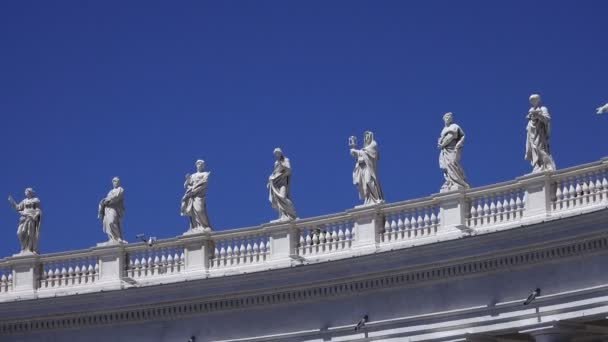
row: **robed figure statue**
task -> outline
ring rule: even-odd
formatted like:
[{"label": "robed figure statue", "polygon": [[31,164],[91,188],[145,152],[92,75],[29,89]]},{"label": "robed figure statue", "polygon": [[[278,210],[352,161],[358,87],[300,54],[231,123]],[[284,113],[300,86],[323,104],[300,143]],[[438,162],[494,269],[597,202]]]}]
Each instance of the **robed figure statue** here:
[{"label": "robed figure statue", "polygon": [[533,168],[533,173],[547,171],[551,171],[556,169],[554,161],[551,155],[550,145],[551,117],[546,107],[541,105],[541,97],[537,94],[532,94],[529,99],[532,106],[526,116],[528,121],[527,128],[526,148],[525,159],[530,161]]},{"label": "robed figure statue", "polygon": [[365,205],[376,204],[384,202],[384,197],[378,177],[378,162],[379,158],[378,145],[375,140],[372,132],[366,131],[364,134],[364,144],[362,149],[356,149],[356,138],[353,136],[349,138],[350,154],[357,159],[355,165],[353,172],[353,183],[356,185],[359,192],[359,198],[363,200]]},{"label": "robed figure statue", "polygon": [[211,226],[208,218],[206,204],[206,197],[210,172],[204,172],[205,162],[202,160],[196,160],[196,167],[197,171],[191,175],[187,174],[185,183],[184,184],[185,192],[181,202],[181,212],[182,216],[188,216],[190,222],[189,231],[202,231],[207,232],[211,231]]},{"label": "robed figure statue", "polygon": [[273,152],[276,159],[274,164],[274,168],[272,173],[269,177],[267,186],[269,190],[269,200],[273,208],[277,210],[279,215],[278,221],[288,221],[296,219],[296,213],[294,205],[290,197],[291,167],[289,159],[285,156],[280,148],[275,148]]},{"label": "robed figure statue", "polygon": [[98,218],[102,220],[103,232],[107,234],[109,242],[126,243],[123,239],[122,219],[123,219],[125,211],[124,202],[124,190],[121,186],[120,179],[115,176],[112,180],[113,189],[108,192],[107,196],[100,201],[99,205]]},{"label": "robed figure statue", "polygon": [[450,111],[443,116],[445,126],[441,132],[438,142],[438,147],[440,150],[439,161],[439,165],[443,172],[445,181],[440,190],[440,192],[462,189],[468,189],[469,187],[464,171],[460,163],[465,136],[464,132],[459,125],[453,122],[453,114]]},{"label": "robed figure statue", "polygon": [[26,198],[19,203],[16,203],[14,199],[9,195],[8,201],[14,209],[18,212],[20,216],[17,233],[21,246],[21,254],[34,253],[38,253],[38,244],[39,240],[42,214],[40,202],[32,188],[24,189]]}]

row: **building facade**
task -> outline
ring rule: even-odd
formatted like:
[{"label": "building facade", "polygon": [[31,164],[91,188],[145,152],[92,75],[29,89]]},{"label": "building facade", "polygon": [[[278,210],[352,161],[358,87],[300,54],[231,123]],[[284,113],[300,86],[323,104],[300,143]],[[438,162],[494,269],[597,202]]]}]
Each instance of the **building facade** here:
[{"label": "building facade", "polygon": [[449,191],[416,200],[360,206],[337,214],[226,231],[193,233],[152,243],[117,244],[55,254],[14,256],[0,260],[0,341],[8,341],[324,341],[599,341],[608,338],[608,263],[608,159],[566,169],[535,173],[506,182],[477,188]]}]

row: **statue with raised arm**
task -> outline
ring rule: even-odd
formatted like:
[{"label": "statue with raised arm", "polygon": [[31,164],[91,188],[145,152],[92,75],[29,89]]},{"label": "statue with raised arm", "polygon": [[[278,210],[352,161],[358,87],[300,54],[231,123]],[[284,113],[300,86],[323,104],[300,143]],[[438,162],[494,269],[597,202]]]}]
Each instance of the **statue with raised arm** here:
[{"label": "statue with raised arm", "polygon": [[98,218],[102,220],[103,232],[107,234],[109,242],[114,243],[123,243],[127,242],[123,240],[122,221],[125,212],[124,201],[124,190],[121,186],[119,177],[114,177],[112,180],[113,189],[109,191],[106,197],[100,201],[99,205]]},{"label": "statue with raised arm", "polygon": [[10,204],[18,212],[20,216],[17,233],[21,246],[21,254],[34,253],[38,253],[38,246],[42,214],[40,202],[32,188],[28,188],[24,190],[26,198],[19,203],[16,203],[12,196],[9,195],[8,199]]},{"label": "statue with raised arm", "polygon": [[525,159],[530,161],[533,168],[533,173],[547,171],[551,171],[556,169],[554,161],[551,155],[550,146],[550,130],[551,118],[547,108],[541,105],[541,97],[537,94],[532,94],[529,99],[532,106],[526,116],[528,121],[527,128],[526,150]]},{"label": "statue with raised arm", "polygon": [[185,193],[181,202],[181,212],[182,216],[188,216],[190,222],[189,231],[202,231],[207,232],[211,231],[211,226],[208,218],[206,204],[206,197],[210,172],[204,172],[205,162],[202,160],[196,160],[196,167],[197,171],[191,175],[187,174],[185,184],[184,182]]},{"label": "statue with raised arm", "polygon": [[273,152],[276,159],[272,173],[269,177],[267,186],[269,190],[269,200],[273,208],[277,210],[279,215],[278,221],[290,221],[296,219],[296,213],[294,205],[290,197],[291,167],[289,159],[285,156],[280,148],[275,148]]},{"label": "statue with raised arm", "polygon": [[356,137],[352,136],[349,139],[350,154],[357,159],[353,172],[353,183],[356,185],[359,192],[359,198],[363,200],[365,205],[384,203],[384,197],[378,177],[378,162],[379,158],[378,145],[375,140],[372,132],[366,131],[364,134],[364,143],[362,149],[356,149]]},{"label": "statue with raised arm", "polygon": [[465,136],[464,132],[459,125],[453,122],[453,114],[450,111],[443,116],[445,126],[441,132],[438,142],[438,147],[440,150],[439,161],[439,165],[443,172],[445,181],[440,190],[440,192],[469,188],[463,169],[460,163]]}]

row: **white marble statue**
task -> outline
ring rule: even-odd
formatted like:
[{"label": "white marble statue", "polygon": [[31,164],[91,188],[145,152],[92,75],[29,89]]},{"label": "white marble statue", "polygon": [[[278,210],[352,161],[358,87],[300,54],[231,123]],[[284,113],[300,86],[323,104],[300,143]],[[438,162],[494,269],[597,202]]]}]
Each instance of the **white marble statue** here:
[{"label": "white marble statue", "polygon": [[211,226],[208,218],[206,204],[206,197],[210,172],[204,172],[205,162],[202,160],[196,160],[196,167],[197,171],[191,175],[187,174],[184,186],[186,190],[181,202],[181,212],[182,216],[188,216],[190,221],[189,231],[200,231],[207,232],[211,231]]},{"label": "white marble statue", "polygon": [[350,154],[356,158],[356,162],[353,173],[353,183],[357,186],[359,193],[359,198],[363,200],[365,205],[376,204],[384,202],[384,197],[378,177],[378,162],[379,158],[378,145],[375,140],[372,132],[366,131],[364,134],[364,144],[362,149],[356,149],[356,138],[353,136],[349,138]]},{"label": "white marble statue", "polygon": [[273,208],[277,210],[279,215],[278,221],[288,221],[296,219],[296,213],[294,205],[290,197],[291,167],[289,159],[285,156],[280,148],[275,148],[273,152],[276,159],[272,173],[269,177],[267,186],[269,190],[269,200]]},{"label": "white marble statue", "polygon": [[33,253],[38,253],[38,245],[40,232],[42,213],[39,199],[32,188],[24,189],[26,198],[17,204],[10,194],[8,200],[15,210],[19,213],[20,217],[18,226],[17,235],[20,241],[22,254]]},{"label": "white marble statue", "polygon": [[109,242],[114,243],[123,243],[127,242],[123,240],[122,221],[125,212],[124,201],[124,190],[121,186],[120,179],[115,176],[112,180],[113,189],[109,191],[106,197],[99,202],[98,218],[102,220],[103,228],[103,232],[107,234]]},{"label": "white marble statue", "polygon": [[453,122],[453,114],[449,112],[443,115],[445,125],[438,140],[438,147],[440,150],[439,161],[439,165],[443,172],[445,181],[440,190],[442,192],[460,189],[465,189],[470,188],[460,162],[465,136],[464,132],[459,125]]},{"label": "white marble statue", "polygon": [[607,103],[602,106],[596,108],[596,112],[597,114],[601,114],[608,113],[608,103]]},{"label": "white marble statue", "polygon": [[533,168],[532,173],[555,170],[555,164],[550,152],[550,130],[551,118],[547,108],[541,105],[541,99],[539,94],[532,94],[529,99],[532,106],[527,115],[528,122],[527,127],[526,152],[525,159],[530,161]]}]

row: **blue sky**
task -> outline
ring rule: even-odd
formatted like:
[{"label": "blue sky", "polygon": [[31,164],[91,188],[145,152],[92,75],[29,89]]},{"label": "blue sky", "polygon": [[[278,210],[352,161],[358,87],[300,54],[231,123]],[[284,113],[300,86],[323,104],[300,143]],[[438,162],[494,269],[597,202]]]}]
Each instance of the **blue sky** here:
[{"label": "blue sky", "polygon": [[[184,175],[193,171],[196,158],[205,159],[211,175],[208,197],[209,216],[216,230],[252,226],[274,219],[276,215],[267,200],[266,181],[273,164],[272,148],[280,146],[291,160],[294,171],[292,194],[300,218],[342,211],[359,203],[351,177],[353,162],[347,147],[348,137],[372,129],[381,148],[380,177],[388,202],[410,199],[438,192],[443,180],[437,164],[436,142],[445,112],[452,111],[467,136],[462,164],[474,187],[511,179],[532,170],[523,158],[528,95],[539,91],[553,116],[552,149],[558,168],[594,161],[608,155],[605,132],[608,127],[608,116],[594,115],[594,108],[608,101],[607,1],[182,1],[178,2],[0,1],[0,157],[0,195],[22,199],[24,187],[34,186],[43,204],[44,217],[40,247],[43,253],[89,247],[106,239],[96,218],[97,204],[110,188],[112,176],[120,176],[126,191],[125,239],[132,241],[138,232],[168,238],[186,231],[187,221],[178,214]],[[6,201],[0,208],[0,256],[18,253],[19,245],[15,234],[18,217]]]}]

